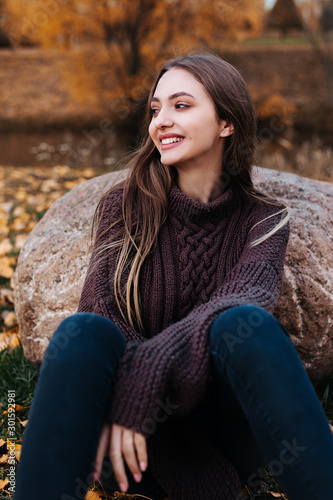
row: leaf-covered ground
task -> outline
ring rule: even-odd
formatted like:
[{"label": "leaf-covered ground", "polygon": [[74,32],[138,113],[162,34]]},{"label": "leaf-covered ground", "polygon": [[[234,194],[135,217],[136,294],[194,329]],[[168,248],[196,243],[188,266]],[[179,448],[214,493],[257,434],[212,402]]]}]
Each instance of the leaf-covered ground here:
[{"label": "leaf-covered ground", "polygon": [[[65,166],[46,167],[0,167],[0,374],[0,500],[10,499],[14,496],[10,489],[9,473],[12,462],[17,467],[19,461],[22,439],[38,376],[39,369],[24,358],[14,311],[14,302],[13,275],[19,253],[29,233],[35,226],[54,201],[78,184],[101,173],[89,168],[81,170]],[[275,498],[286,499],[273,477],[264,470],[259,480],[260,485],[254,489],[244,488],[244,498],[256,500],[266,500]],[[92,484],[86,498],[90,500],[105,499],[148,499],[142,495],[128,495],[103,491],[100,484]],[[333,386],[329,384],[320,396],[330,421],[333,415]],[[8,420],[11,410],[15,411],[15,430],[10,431],[16,436],[15,451],[10,455],[10,440]],[[15,401],[10,400],[9,390],[15,391]]]}]

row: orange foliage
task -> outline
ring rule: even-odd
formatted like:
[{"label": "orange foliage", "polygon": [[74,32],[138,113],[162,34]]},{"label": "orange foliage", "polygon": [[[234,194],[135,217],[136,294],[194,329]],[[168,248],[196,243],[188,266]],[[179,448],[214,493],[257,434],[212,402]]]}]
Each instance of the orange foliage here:
[{"label": "orange foliage", "polygon": [[269,118],[273,116],[278,116],[282,119],[283,118],[285,124],[289,123],[288,117],[291,118],[295,116],[297,112],[296,107],[291,103],[286,100],[280,93],[274,93],[268,97],[258,104],[257,110],[258,114],[261,119]]},{"label": "orange foliage", "polygon": [[77,100],[90,98],[92,107],[98,98],[99,90],[107,88],[110,100],[118,100],[116,105],[125,106],[123,114],[129,113],[128,107],[139,100],[149,88],[156,69],[162,61],[188,51],[194,47],[198,47],[220,51],[226,40],[239,40],[259,33],[261,29],[264,0],[98,0],[6,0],[5,7],[6,16],[5,28],[13,43],[17,45],[24,43],[39,44],[45,47],[57,47],[70,48],[77,52],[75,67],[71,66],[68,71],[69,87],[73,89],[73,95]]},{"label": "orange foliage", "polygon": [[6,0],[3,9],[5,13],[5,28],[17,44],[23,42],[36,43],[48,46],[61,44],[66,46],[79,42],[95,40],[117,43],[124,48],[139,49],[143,41],[152,43],[151,50],[159,46],[165,46],[185,40],[191,43],[211,44],[226,38],[238,39],[246,35],[259,34],[263,12],[263,0],[179,0],[101,0],[97,2],[93,0],[28,0]]}]

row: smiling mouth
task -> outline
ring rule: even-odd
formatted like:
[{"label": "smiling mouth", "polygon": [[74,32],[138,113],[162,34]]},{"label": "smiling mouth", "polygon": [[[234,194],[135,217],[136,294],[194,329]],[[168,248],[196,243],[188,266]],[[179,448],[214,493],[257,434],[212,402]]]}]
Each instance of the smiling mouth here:
[{"label": "smiling mouth", "polygon": [[180,142],[185,139],[183,138],[185,137],[169,137],[171,138],[166,138],[161,140],[161,144],[164,145],[172,144],[173,143]]}]

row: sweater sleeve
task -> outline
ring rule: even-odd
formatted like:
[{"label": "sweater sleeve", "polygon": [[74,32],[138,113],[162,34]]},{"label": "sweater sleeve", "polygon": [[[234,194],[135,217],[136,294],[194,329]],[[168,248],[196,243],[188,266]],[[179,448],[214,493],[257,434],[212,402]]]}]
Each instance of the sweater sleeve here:
[{"label": "sweater sleeve", "polygon": [[[147,437],[152,433],[152,422],[160,421],[157,416],[161,407],[168,415],[187,413],[199,403],[209,385],[211,376],[209,342],[208,338],[211,325],[220,314],[231,307],[248,304],[258,305],[272,313],[277,302],[282,280],[284,259],[289,235],[289,224],[287,223],[274,234],[258,245],[251,247],[251,243],[271,230],[279,221],[276,216],[256,225],[253,221],[253,229],[249,231],[246,243],[237,263],[226,278],[221,287],[217,289],[208,301],[197,306],[185,317],[179,321],[170,325],[157,335],[142,344],[129,341],[117,372],[117,378],[112,397],[108,420],[141,433]],[[265,216],[262,209],[258,220],[262,220]]]}]

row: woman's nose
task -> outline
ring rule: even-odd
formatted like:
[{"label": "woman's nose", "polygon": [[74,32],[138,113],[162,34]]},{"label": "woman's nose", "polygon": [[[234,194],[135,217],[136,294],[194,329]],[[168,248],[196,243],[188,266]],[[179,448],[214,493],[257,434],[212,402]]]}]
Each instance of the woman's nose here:
[{"label": "woman's nose", "polygon": [[154,123],[155,127],[159,129],[162,128],[170,127],[173,125],[173,121],[171,115],[166,111],[168,110],[160,110],[157,115],[154,119]]}]

